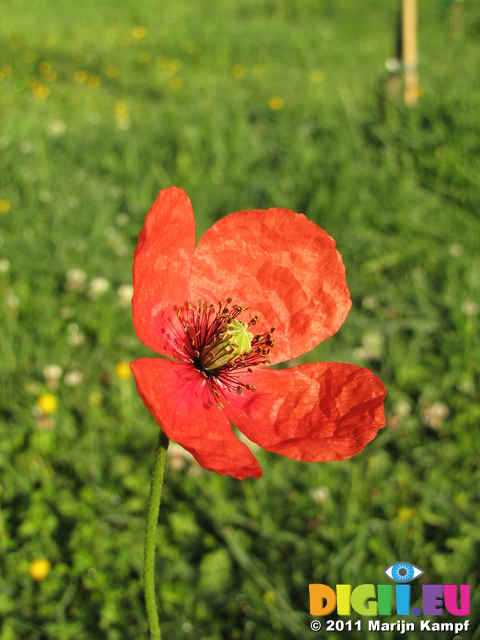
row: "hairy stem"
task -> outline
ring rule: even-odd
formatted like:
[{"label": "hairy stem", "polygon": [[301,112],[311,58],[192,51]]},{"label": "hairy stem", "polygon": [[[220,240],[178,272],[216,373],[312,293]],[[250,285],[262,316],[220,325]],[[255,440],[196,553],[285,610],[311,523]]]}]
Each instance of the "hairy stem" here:
[{"label": "hairy stem", "polygon": [[167,452],[169,441],[165,434],[160,431],[151,480],[146,527],[144,553],[144,572],[143,570],[145,603],[150,636],[151,640],[161,640],[161,634],[156,603],[155,588],[155,546],[156,532],[161,499]]}]

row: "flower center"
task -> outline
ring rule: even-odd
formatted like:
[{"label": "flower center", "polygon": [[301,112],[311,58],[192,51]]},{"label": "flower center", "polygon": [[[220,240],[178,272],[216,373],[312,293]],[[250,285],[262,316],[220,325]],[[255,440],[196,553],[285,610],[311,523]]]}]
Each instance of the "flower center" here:
[{"label": "flower center", "polygon": [[[227,298],[226,303],[219,302],[218,307],[198,300],[196,306],[190,303],[187,308],[180,308],[177,314],[185,336],[182,348],[187,360],[204,376],[216,400],[228,390],[241,395],[244,389],[255,391],[255,386],[244,382],[243,375],[253,372],[254,367],[269,363],[268,356],[275,343],[272,338],[275,328],[263,334],[254,334],[249,330],[257,324],[258,316],[254,315],[247,323],[238,319],[249,307],[232,304],[232,298]],[[222,404],[218,401],[218,407],[223,408]]]},{"label": "flower center", "polygon": [[200,353],[200,363],[203,370],[208,371],[215,371],[227,365],[241,355],[250,351],[252,341],[254,337],[248,330],[248,325],[237,320],[233,319],[230,323],[226,324],[219,332],[213,334]]}]

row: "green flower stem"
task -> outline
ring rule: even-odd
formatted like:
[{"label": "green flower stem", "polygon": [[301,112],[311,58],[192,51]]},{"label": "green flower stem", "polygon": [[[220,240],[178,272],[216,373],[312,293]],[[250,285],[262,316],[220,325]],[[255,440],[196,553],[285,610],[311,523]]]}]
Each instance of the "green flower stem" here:
[{"label": "green flower stem", "polygon": [[161,634],[157,611],[155,591],[155,546],[156,532],[160,506],[167,452],[169,441],[164,433],[160,431],[157,449],[155,453],[155,460],[152,474],[148,507],[145,537],[144,556],[144,569],[143,573],[145,602],[150,636],[151,640],[161,640]]}]

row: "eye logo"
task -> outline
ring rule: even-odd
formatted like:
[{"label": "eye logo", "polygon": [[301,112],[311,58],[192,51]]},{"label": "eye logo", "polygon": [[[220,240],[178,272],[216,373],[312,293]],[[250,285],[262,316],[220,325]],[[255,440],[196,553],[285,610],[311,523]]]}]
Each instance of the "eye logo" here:
[{"label": "eye logo", "polygon": [[413,564],[406,562],[396,562],[388,567],[384,572],[387,577],[397,583],[406,583],[414,580],[425,573],[425,572]]},{"label": "eye logo", "polygon": [[[348,584],[337,584],[335,590],[324,584],[309,584],[310,606],[310,614],[314,616],[327,616],[336,610],[338,616],[350,616],[352,611],[361,616],[392,616],[394,603],[396,616],[442,616],[446,611],[450,616],[470,616],[470,584],[417,584],[414,590],[411,583],[426,572],[411,563],[398,561],[388,567],[383,573],[396,584],[360,584],[353,588]],[[400,631],[402,635],[407,631],[414,631],[415,624],[403,620],[392,623],[369,622],[369,630],[380,631]],[[433,623],[430,628],[430,621],[422,621],[421,630],[444,631],[454,630],[454,623]],[[422,593],[421,603],[423,607],[411,606],[412,590]],[[468,629],[469,620],[464,623],[456,623],[455,630]],[[327,626],[327,631],[334,629]]]}]

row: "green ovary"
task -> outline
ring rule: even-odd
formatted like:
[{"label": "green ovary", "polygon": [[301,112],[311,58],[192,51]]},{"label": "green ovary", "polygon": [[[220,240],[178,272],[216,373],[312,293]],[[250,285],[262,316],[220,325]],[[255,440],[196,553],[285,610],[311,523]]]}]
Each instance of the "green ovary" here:
[{"label": "green ovary", "polygon": [[253,336],[248,330],[248,325],[235,319],[225,326],[225,330],[220,334],[214,335],[202,351],[201,359],[204,370],[211,371],[226,366],[236,358],[241,355],[250,351]]}]

